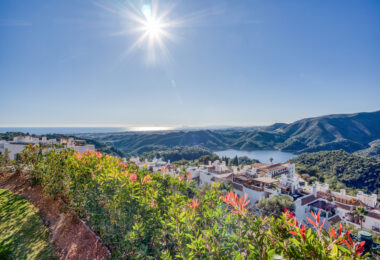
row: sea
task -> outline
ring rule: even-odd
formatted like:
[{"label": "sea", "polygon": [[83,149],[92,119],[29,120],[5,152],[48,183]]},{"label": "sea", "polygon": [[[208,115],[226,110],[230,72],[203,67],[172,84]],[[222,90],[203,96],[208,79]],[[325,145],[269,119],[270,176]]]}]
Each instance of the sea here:
[{"label": "sea", "polygon": [[0,133],[13,132],[21,132],[27,134],[43,135],[48,134],[63,134],[68,135],[72,134],[91,133],[105,133],[122,132],[127,131],[130,129],[119,127],[120,128],[114,127],[0,127]]}]

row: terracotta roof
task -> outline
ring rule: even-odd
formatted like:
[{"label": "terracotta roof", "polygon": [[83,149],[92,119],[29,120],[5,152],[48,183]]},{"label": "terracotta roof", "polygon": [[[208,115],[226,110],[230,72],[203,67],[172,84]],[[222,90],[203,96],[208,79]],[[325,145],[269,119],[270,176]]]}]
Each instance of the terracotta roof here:
[{"label": "terracotta roof", "polygon": [[250,166],[257,168],[262,167],[264,167],[268,165],[269,164],[261,163],[255,163]]},{"label": "terracotta roof", "polygon": [[301,199],[301,204],[302,206],[307,204],[317,199],[314,195],[310,195],[310,196],[305,197]]},{"label": "terracotta roof", "polygon": [[335,193],[333,194],[335,198],[338,198],[346,200],[352,201],[355,199],[350,196],[346,195],[344,195]]},{"label": "terracotta roof", "polygon": [[329,220],[330,223],[332,224],[339,223],[337,222],[341,221],[341,219],[339,215],[336,215],[330,219]]},{"label": "terracotta roof", "polygon": [[327,192],[317,191],[317,197],[320,198],[327,199],[333,197],[333,194]]},{"label": "terracotta roof", "polygon": [[272,178],[260,177],[259,178],[255,178],[253,179],[254,181],[263,183],[270,184],[276,183],[279,181],[277,180]]},{"label": "terracotta roof", "polygon": [[370,211],[366,216],[373,218],[378,219],[380,220],[380,213],[374,212],[375,211]]},{"label": "terracotta roof", "polygon": [[238,184],[234,182],[232,184],[234,189],[236,189],[240,191],[243,191],[243,186]]},{"label": "terracotta roof", "polygon": [[246,187],[252,190],[258,191],[261,192],[264,190],[263,188],[252,185],[245,185]]},{"label": "terracotta roof", "polygon": [[348,205],[337,202],[335,202],[335,205],[340,208],[347,210],[351,210],[351,207]]},{"label": "terracotta roof", "polygon": [[360,206],[364,207],[368,206],[366,204],[359,200],[355,200],[354,203],[351,204],[355,206]]}]

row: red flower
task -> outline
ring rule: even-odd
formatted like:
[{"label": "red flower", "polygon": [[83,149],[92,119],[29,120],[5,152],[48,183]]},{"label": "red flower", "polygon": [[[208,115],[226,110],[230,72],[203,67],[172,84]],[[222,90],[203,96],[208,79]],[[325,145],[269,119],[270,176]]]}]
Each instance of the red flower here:
[{"label": "red flower", "polygon": [[192,176],[191,172],[188,172],[187,174],[187,178],[189,181],[192,177]]},{"label": "red flower", "polygon": [[365,248],[364,249],[365,241],[362,241],[362,242],[357,245],[356,244],[355,251],[357,255],[359,255],[363,252]]},{"label": "red flower", "polygon": [[321,224],[320,226],[320,222],[319,224],[321,211],[320,209],[317,214],[316,216],[312,210],[311,213],[313,217],[316,220],[314,221],[311,219],[307,217],[307,220],[316,228],[320,230],[322,230],[323,227],[326,219],[326,217]]},{"label": "red flower", "polygon": [[292,219],[294,215],[295,214],[291,211],[290,211],[286,208],[283,209],[284,211],[283,215],[288,219]]},{"label": "red flower", "polygon": [[167,166],[162,166],[161,169],[162,169],[162,173],[165,174],[166,174],[167,170]]},{"label": "red flower", "polygon": [[185,176],[184,175],[180,175],[180,179],[182,182],[185,178]]},{"label": "red flower", "polygon": [[65,156],[67,154],[63,153],[62,152],[62,156]]},{"label": "red flower", "polygon": [[231,191],[230,191],[225,195],[227,196],[221,196],[221,197],[225,203],[230,205],[234,207],[234,208],[235,209],[230,212],[241,214],[239,215],[245,216],[246,212],[247,214],[247,209],[245,208],[248,204],[251,201],[247,200],[247,194],[245,193],[243,198],[243,196],[239,198],[238,195]]},{"label": "red flower", "polygon": [[97,159],[98,158],[100,158],[102,156],[100,152],[96,152]]},{"label": "red flower", "polygon": [[[300,233],[298,233],[294,231],[290,231],[288,232],[294,235],[297,235],[301,236],[304,241],[305,241],[306,237],[305,236],[305,230],[306,232],[305,226],[303,223],[301,227],[296,226],[299,232]],[[298,222],[297,223],[298,225]]]},{"label": "red flower", "polygon": [[194,209],[198,208],[199,204],[198,200],[196,199],[194,199],[190,202],[192,203],[187,203],[189,202],[185,203],[190,207]]},{"label": "red flower", "polygon": [[136,181],[137,177],[137,176],[135,173],[131,173],[129,177],[130,180],[132,181]]}]

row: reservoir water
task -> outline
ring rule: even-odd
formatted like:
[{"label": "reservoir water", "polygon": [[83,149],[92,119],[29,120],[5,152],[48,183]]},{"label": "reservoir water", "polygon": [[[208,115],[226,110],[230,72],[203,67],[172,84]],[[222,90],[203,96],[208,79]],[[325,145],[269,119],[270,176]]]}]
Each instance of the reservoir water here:
[{"label": "reservoir water", "polygon": [[240,157],[242,156],[246,156],[250,158],[251,159],[256,159],[263,163],[270,163],[269,158],[273,157],[273,163],[283,163],[297,156],[296,154],[274,150],[263,150],[245,151],[229,149],[230,150],[218,151],[214,152],[219,156],[222,157],[224,156],[232,158],[236,156]]}]

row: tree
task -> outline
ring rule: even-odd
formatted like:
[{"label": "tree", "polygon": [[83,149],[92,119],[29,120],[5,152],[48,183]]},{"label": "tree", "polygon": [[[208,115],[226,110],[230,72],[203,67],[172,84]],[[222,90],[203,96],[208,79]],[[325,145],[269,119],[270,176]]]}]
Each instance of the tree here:
[{"label": "tree", "polygon": [[239,161],[237,156],[236,155],[232,161],[232,165],[238,166],[239,165]]},{"label": "tree", "polygon": [[284,208],[285,208],[291,211],[294,210],[293,202],[293,198],[291,196],[287,195],[274,195],[273,197],[267,198],[262,197],[257,204],[258,209],[259,207],[260,213],[264,216],[273,216],[280,217],[282,213]]},{"label": "tree", "polygon": [[364,207],[360,206],[358,206],[352,213],[359,218],[360,226],[361,230],[362,228],[362,224],[365,217],[368,213]]},{"label": "tree", "polygon": [[272,163],[274,159],[272,158],[274,157],[270,157],[269,159],[270,163]]}]

